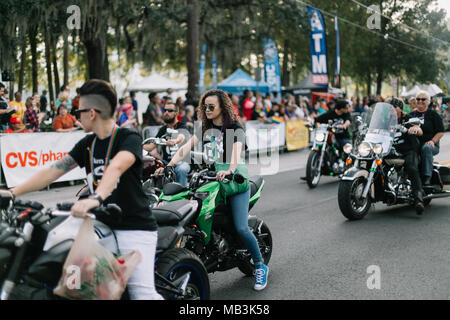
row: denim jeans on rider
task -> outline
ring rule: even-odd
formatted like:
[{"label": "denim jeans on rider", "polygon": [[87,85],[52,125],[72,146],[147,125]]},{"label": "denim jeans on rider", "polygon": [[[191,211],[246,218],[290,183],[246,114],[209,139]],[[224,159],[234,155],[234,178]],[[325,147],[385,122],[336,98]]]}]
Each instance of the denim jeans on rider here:
[{"label": "denim jeans on rider", "polygon": [[189,164],[188,163],[184,161],[179,161],[181,162],[177,163],[174,169],[176,176],[176,181],[182,185],[182,186],[186,186],[188,185],[187,176],[190,170],[191,169]]},{"label": "denim jeans on rider", "polygon": [[154,271],[156,246],[158,237],[156,231],[124,230],[114,230],[117,240],[120,252],[123,256],[133,250],[137,250],[141,253],[142,259],[140,263],[139,263],[129,279],[127,286],[129,294],[131,300],[163,300],[163,297],[155,290]]},{"label": "denim jeans on rider", "polygon": [[253,260],[254,265],[257,266],[263,263],[263,259],[259,248],[258,243],[254,235],[251,231],[248,226],[248,213],[250,194],[250,190],[237,194],[230,197],[230,201],[235,228],[237,232],[244,244],[250,252]]},{"label": "denim jeans on rider", "polygon": [[432,176],[433,164],[433,156],[438,154],[440,149],[439,145],[435,145],[435,147],[433,147],[427,144],[424,144],[421,148],[422,171],[423,175],[423,176],[430,177]]}]

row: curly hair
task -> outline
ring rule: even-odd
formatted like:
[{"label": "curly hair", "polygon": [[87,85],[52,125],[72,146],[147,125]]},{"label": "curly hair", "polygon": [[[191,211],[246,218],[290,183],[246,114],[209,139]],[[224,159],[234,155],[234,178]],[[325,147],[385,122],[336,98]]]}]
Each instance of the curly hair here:
[{"label": "curly hair", "polygon": [[231,127],[233,123],[237,121],[237,116],[236,116],[232,102],[229,96],[225,91],[218,89],[213,89],[205,92],[201,97],[199,103],[199,112],[198,116],[202,123],[202,132],[205,133],[209,129],[213,128],[213,122],[206,117],[206,112],[201,109],[201,106],[204,105],[206,98],[212,96],[217,96],[221,110],[223,121],[223,128],[226,129]]}]

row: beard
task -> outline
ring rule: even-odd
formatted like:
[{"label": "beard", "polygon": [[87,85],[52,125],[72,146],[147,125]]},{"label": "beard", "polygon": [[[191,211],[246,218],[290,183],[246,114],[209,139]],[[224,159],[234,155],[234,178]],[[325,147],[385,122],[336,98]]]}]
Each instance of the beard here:
[{"label": "beard", "polygon": [[176,118],[177,117],[172,117],[174,118],[165,118],[163,119],[166,124],[173,124],[175,122]]}]

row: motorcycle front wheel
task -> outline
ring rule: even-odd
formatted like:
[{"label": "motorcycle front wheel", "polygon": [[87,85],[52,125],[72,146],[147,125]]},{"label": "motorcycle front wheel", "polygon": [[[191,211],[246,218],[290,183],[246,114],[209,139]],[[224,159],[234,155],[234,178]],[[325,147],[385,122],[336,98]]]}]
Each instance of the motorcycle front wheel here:
[{"label": "motorcycle front wheel", "polygon": [[318,184],[320,180],[321,174],[321,168],[319,167],[320,159],[320,152],[316,151],[317,150],[312,150],[309,155],[308,157],[306,169],[306,181],[309,187],[311,188],[315,188]]},{"label": "motorcycle front wheel", "polygon": [[161,281],[156,280],[156,285],[159,293],[167,300],[210,300],[210,285],[207,271],[202,262],[195,254],[188,250],[183,248],[174,248],[165,252],[160,256],[159,256],[155,266],[157,272],[172,283],[181,283],[177,286],[182,286],[183,281],[188,274],[189,280],[185,286],[184,293],[182,296],[163,289],[167,285]]},{"label": "motorcycle front wheel", "polygon": [[342,214],[349,220],[359,220],[364,218],[367,214],[369,210],[371,205],[371,201],[369,195],[364,199],[362,198],[362,194],[367,181],[365,178],[361,177],[352,181],[344,180],[339,181],[338,196],[338,203]]}]

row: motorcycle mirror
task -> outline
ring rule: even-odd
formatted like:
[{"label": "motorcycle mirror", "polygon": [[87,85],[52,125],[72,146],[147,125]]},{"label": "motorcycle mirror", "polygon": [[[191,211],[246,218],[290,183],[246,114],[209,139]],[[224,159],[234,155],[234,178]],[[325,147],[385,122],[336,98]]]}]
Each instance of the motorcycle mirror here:
[{"label": "motorcycle mirror", "polygon": [[178,130],[170,128],[169,129],[168,127],[166,132],[170,134],[177,134],[178,132]]}]

